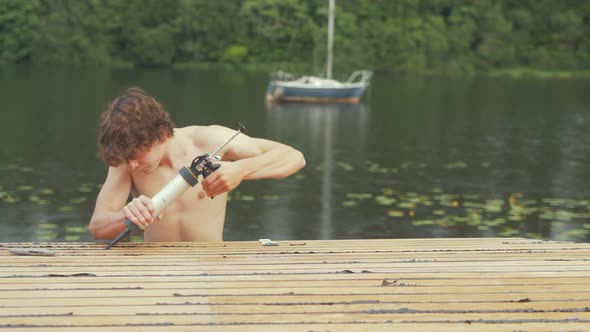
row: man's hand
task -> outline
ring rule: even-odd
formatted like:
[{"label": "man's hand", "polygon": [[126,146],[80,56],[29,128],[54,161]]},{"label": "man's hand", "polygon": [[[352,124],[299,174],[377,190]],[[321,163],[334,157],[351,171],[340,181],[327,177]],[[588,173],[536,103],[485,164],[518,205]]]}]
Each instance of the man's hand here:
[{"label": "man's hand", "polygon": [[240,184],[244,176],[244,173],[238,162],[219,162],[222,166],[207,177],[202,182],[202,187],[209,197],[214,197],[234,189]]},{"label": "man's hand", "polygon": [[142,195],[136,198],[135,198],[125,206],[122,210],[126,218],[143,229],[145,228],[154,220],[153,215],[155,212],[155,208],[153,203],[151,199],[144,195]]}]

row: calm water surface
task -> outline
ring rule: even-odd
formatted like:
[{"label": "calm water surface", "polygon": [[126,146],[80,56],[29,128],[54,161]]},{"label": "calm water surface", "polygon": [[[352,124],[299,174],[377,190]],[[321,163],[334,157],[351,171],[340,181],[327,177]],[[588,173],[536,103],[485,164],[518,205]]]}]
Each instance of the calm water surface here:
[{"label": "calm water surface", "polygon": [[590,132],[590,80],[533,80],[444,78],[377,74],[362,105],[265,105],[264,98],[268,75],[264,72],[183,70],[5,66],[0,69],[0,241],[91,241],[86,228],[107,169],[97,157],[96,135],[99,116],[109,101],[129,86],[141,86],[162,101],[178,126],[197,124],[220,124],[234,128],[239,121],[248,127],[250,135],[284,142],[301,150],[307,158],[306,169],[284,180],[245,181],[231,193],[224,236],[225,240],[387,238],[513,236],[590,242]]}]

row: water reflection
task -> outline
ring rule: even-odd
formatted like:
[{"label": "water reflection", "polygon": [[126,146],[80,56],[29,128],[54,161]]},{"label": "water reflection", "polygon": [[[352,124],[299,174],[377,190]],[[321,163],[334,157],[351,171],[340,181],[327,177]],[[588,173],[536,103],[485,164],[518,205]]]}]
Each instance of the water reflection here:
[{"label": "water reflection", "polygon": [[[309,168],[317,167],[322,177],[318,184],[320,208],[316,237],[320,239],[330,239],[335,237],[333,221],[334,193],[334,168],[338,157],[347,160],[356,158],[363,159],[366,148],[368,121],[368,108],[363,104],[316,104],[288,103],[286,104],[267,104],[267,122],[272,131],[271,135],[282,141],[292,141],[288,133],[297,133],[300,138],[304,139],[303,146]],[[343,151],[336,149],[335,141],[339,141],[338,147],[343,148],[342,141],[350,143]],[[277,215],[277,211],[268,211],[270,215]],[[342,136],[346,136],[346,140],[341,140]]]},{"label": "water reflection", "polygon": [[0,241],[62,241],[91,240],[86,227],[107,168],[96,157],[96,125],[105,104],[125,87],[138,84],[159,98],[170,112],[177,125],[220,124],[232,127],[239,121],[244,122],[253,136],[280,141],[303,151],[308,165],[295,175],[281,180],[244,181],[230,196],[224,236],[225,240],[253,240],[264,237],[276,239],[309,239],[519,236],[547,239],[590,241],[590,202],[587,182],[590,178],[589,130],[590,81],[458,79],[381,74],[376,76],[365,104],[352,105],[264,104],[263,100],[268,78],[266,73],[227,71],[172,71],[164,69],[111,70],[84,68],[9,66],[0,71],[0,155]]}]

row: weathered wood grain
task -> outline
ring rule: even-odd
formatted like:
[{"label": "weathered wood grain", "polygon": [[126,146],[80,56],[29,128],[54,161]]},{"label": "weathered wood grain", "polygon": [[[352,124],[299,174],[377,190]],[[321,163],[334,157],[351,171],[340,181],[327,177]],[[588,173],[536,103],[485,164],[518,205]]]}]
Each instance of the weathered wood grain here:
[{"label": "weathered wood grain", "polygon": [[[124,243],[111,250],[103,250],[103,243],[0,243],[0,329],[43,331],[266,331],[393,331],[590,331],[590,244],[510,238],[469,238],[463,239],[336,240],[332,241],[276,241],[280,246],[264,247],[258,241],[207,243]],[[51,251],[55,256],[24,256],[11,254],[10,248]]]}]

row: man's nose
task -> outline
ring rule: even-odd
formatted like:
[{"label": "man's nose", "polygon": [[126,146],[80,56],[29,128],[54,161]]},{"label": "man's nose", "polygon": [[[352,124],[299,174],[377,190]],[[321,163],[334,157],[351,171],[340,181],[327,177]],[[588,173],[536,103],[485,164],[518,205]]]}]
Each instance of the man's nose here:
[{"label": "man's nose", "polygon": [[130,160],[129,163],[130,168],[133,170],[138,167],[139,163],[137,160]]}]

